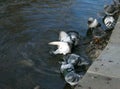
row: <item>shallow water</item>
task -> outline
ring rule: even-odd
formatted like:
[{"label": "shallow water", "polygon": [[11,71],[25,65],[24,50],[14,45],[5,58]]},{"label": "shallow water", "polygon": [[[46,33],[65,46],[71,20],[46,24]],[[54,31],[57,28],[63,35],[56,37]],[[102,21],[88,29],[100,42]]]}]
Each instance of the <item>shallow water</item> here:
[{"label": "shallow water", "polygon": [[70,89],[70,86],[66,84],[64,80],[62,79],[60,74],[59,72],[60,64],[57,62],[62,60],[61,56],[53,56],[49,54],[49,52],[51,48],[52,47],[48,46],[48,42],[58,39],[58,35],[60,30],[63,30],[68,31],[73,30],[78,31],[80,35],[85,36],[87,29],[87,21],[88,17],[94,17],[98,19],[100,18],[98,14],[97,15],[98,12],[103,10],[103,6],[107,3],[108,4],[112,2],[109,0],[30,0],[25,0],[21,1],[17,0],[13,0],[11,3],[11,0],[1,0],[0,3],[0,11],[1,9],[0,16],[0,69],[0,89],[34,89],[38,87],[40,88],[38,89]]}]

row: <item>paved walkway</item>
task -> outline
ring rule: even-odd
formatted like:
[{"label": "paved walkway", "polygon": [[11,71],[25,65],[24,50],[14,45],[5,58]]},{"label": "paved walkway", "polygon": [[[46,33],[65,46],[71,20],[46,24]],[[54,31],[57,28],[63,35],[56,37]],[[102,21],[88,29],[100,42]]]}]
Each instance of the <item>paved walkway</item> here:
[{"label": "paved walkway", "polygon": [[120,89],[120,16],[114,30],[113,31],[108,44],[101,54],[91,66],[88,70],[86,74],[80,82],[78,86],[77,85],[75,89]]}]

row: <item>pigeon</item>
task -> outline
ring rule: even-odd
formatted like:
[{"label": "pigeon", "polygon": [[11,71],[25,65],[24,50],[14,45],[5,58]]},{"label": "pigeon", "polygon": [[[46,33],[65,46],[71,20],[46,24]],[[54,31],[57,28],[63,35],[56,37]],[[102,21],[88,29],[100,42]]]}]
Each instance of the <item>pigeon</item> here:
[{"label": "pigeon", "polygon": [[98,22],[97,19],[95,19],[91,17],[88,19],[88,27],[90,28],[94,28],[98,26]]},{"label": "pigeon", "polygon": [[82,74],[80,75],[76,73],[73,71],[69,72],[67,75],[66,73],[65,80],[66,82],[72,86],[74,86],[78,84],[80,80],[81,78],[82,80],[83,75]]},{"label": "pigeon", "polygon": [[71,31],[65,32],[66,31],[61,31],[59,35],[59,40],[63,42],[67,42],[67,43],[71,44],[71,47],[78,46],[80,42],[80,38],[79,33],[75,31]]},{"label": "pigeon", "polygon": [[59,47],[58,48],[56,51],[52,51],[52,53],[56,55],[57,54],[61,54],[65,55],[69,53],[71,53],[71,52],[73,48],[74,47],[78,45],[79,45],[80,40],[79,37],[79,33],[78,33],[74,31],[69,31],[67,34],[65,31],[61,31],[59,35],[59,41],[54,41],[47,44],[51,45],[55,45]]},{"label": "pigeon", "polygon": [[78,46],[80,43],[80,36],[78,32],[74,31],[68,31],[67,33],[70,37],[72,41],[74,47],[75,45],[75,47]]},{"label": "pigeon", "polygon": [[113,29],[116,23],[116,22],[113,16],[106,16],[103,18],[103,22],[108,29]]},{"label": "pigeon", "polygon": [[66,76],[66,74],[72,71],[74,71],[74,66],[71,64],[69,64],[65,62],[60,62],[62,63],[60,68],[60,72],[65,76]]},{"label": "pigeon", "polygon": [[104,12],[107,16],[108,15],[112,16],[119,12],[119,9],[116,8],[116,5],[112,4],[110,5],[105,5],[104,8]]},{"label": "pigeon", "polygon": [[79,55],[73,53],[71,54],[67,54],[66,57],[65,55],[63,59],[67,62],[65,63],[71,64],[75,66],[82,66],[83,65],[88,66],[90,63],[84,58]]},{"label": "pigeon", "polygon": [[65,81],[72,86],[77,85],[79,81],[82,77],[83,75],[82,74],[80,75],[76,73],[75,72],[74,66],[70,63],[69,64],[63,61],[64,62],[61,62],[60,72],[61,72],[64,77]]},{"label": "pigeon", "polygon": [[120,0],[113,0],[113,2],[117,10],[118,9],[120,12]]},{"label": "pigeon", "polygon": [[101,28],[101,24],[99,23],[98,23],[97,19],[95,19],[91,17],[88,19],[88,28],[87,35],[92,35],[93,39],[93,40],[95,43],[99,43],[101,39],[105,37],[106,36],[106,32]]},{"label": "pigeon", "polygon": [[88,17],[88,21],[87,26],[88,24],[87,36],[92,35],[93,29],[97,28],[98,27],[102,25],[99,23],[98,23],[97,19],[95,19],[91,17],[89,19]]}]

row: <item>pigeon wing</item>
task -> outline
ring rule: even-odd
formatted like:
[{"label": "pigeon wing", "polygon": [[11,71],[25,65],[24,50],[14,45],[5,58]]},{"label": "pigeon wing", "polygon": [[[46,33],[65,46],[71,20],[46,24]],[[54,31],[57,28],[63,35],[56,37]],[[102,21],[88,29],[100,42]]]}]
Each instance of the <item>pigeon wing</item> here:
[{"label": "pigeon wing", "polygon": [[60,46],[65,44],[65,42],[55,41],[48,43],[50,45],[57,45],[59,48]]},{"label": "pigeon wing", "polygon": [[67,33],[63,31],[61,31],[59,35],[59,39],[60,41],[64,41],[65,39],[69,37]]}]

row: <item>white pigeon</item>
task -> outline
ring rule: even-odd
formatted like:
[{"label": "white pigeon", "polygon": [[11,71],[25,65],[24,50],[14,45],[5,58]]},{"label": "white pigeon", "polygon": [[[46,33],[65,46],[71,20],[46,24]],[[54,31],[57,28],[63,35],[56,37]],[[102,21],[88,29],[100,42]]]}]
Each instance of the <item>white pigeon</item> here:
[{"label": "white pigeon", "polygon": [[61,31],[59,35],[59,39],[60,41],[69,43],[72,49],[72,46],[76,46],[79,45],[80,41],[80,37],[78,32],[74,31],[68,31],[67,33],[63,31]]},{"label": "white pigeon", "polygon": [[55,42],[50,42],[49,45],[57,45],[58,49],[55,51],[53,51],[53,54],[61,54],[65,55],[69,53],[71,53],[71,49],[68,43],[66,42],[54,41]]},{"label": "white pigeon", "polygon": [[93,19],[91,16],[88,20],[88,26],[89,28],[93,28],[97,27],[99,23],[98,23],[97,19]]}]

